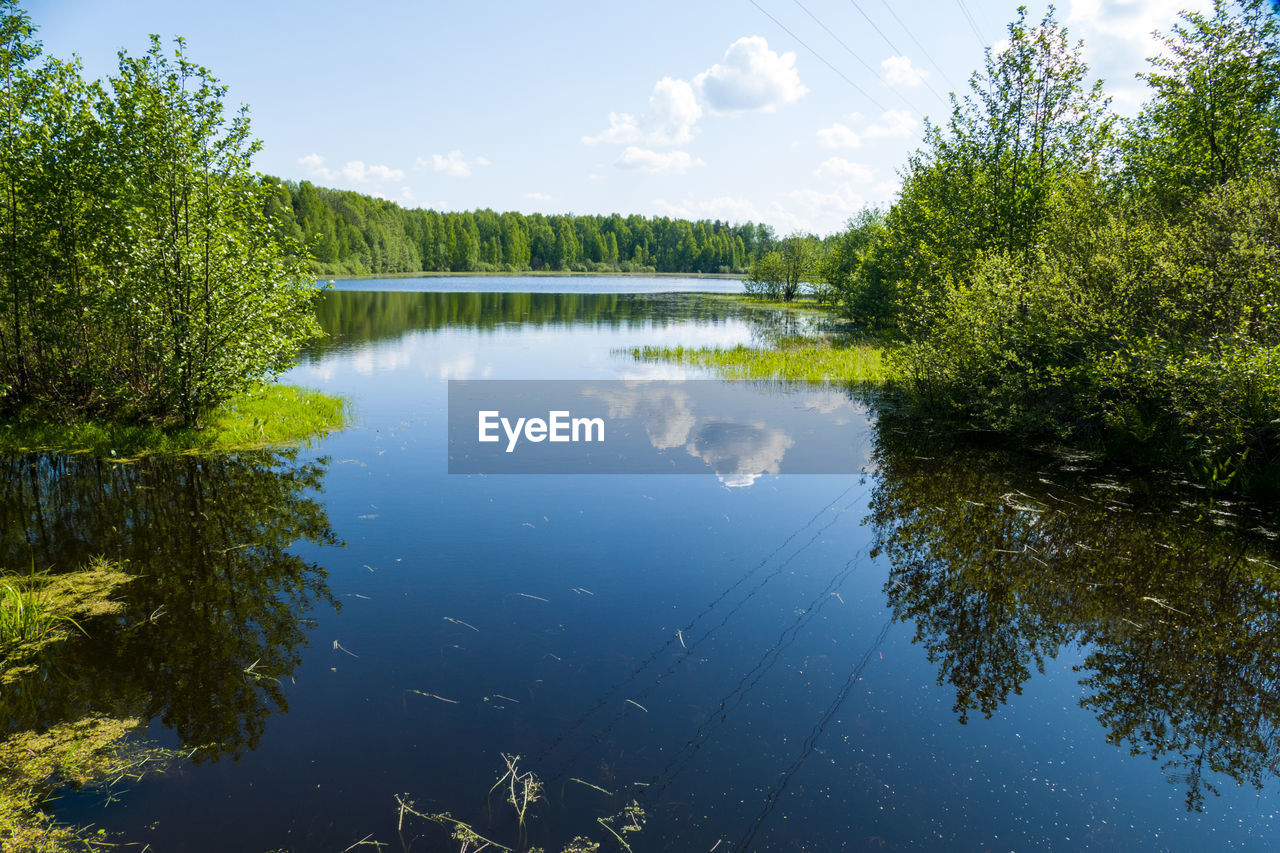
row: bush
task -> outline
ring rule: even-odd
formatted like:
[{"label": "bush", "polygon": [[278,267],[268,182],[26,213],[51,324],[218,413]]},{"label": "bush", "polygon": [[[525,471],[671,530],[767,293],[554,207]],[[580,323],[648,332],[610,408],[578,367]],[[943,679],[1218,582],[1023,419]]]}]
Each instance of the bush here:
[{"label": "bush", "polygon": [[172,58],[164,55],[157,37],[141,59],[121,55],[118,74],[103,84],[82,81],[78,67],[53,60],[35,69],[38,52],[27,17],[6,3],[0,71],[6,81],[0,115],[0,184],[11,202],[0,215],[0,286],[4,294],[0,328],[0,411],[36,410],[48,417],[99,416],[113,419],[196,425],[209,408],[292,364],[301,343],[318,333],[312,305],[318,294],[301,248],[279,233],[265,212],[271,189],[249,167],[260,143],[251,139],[246,112],[224,116],[224,90],[207,70],[188,61],[181,39]]}]

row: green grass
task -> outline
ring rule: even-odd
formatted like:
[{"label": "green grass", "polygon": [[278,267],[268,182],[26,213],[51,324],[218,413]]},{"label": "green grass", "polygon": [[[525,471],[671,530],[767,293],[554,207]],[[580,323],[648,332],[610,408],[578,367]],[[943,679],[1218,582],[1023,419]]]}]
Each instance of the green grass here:
[{"label": "green grass", "polygon": [[660,361],[709,368],[725,378],[768,379],[842,384],[855,383],[882,383],[893,378],[884,361],[885,347],[866,342],[834,343],[826,339],[807,339],[783,341],[779,347],[772,349],[753,348],[740,345],[733,348],[642,347],[630,350],[633,356],[640,361]]},{"label": "green grass", "polygon": [[53,423],[20,419],[0,423],[0,452],[47,450],[92,454],[105,457],[128,458],[154,453],[223,452],[296,444],[343,428],[349,422],[350,408],[346,400],[314,390],[283,385],[263,385],[234,397],[204,418],[205,426],[200,429],[115,424],[96,422]]},{"label": "green grass", "polygon": [[0,581],[0,649],[27,642],[37,642],[45,637],[56,624],[57,618],[50,610],[40,591],[16,578],[6,578]]}]

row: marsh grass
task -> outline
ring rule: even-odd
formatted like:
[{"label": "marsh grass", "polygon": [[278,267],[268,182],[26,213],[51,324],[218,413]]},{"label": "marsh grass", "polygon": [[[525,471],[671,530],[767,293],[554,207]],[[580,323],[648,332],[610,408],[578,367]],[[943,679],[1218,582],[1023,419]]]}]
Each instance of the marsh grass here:
[{"label": "marsh grass", "polygon": [[21,417],[0,423],[0,452],[33,451],[64,451],[124,460],[152,453],[192,453],[238,451],[300,443],[344,428],[350,421],[350,406],[346,400],[314,390],[284,385],[263,385],[237,395],[204,417],[204,428],[167,428],[149,425],[124,425],[88,421],[59,423]]},{"label": "marsh grass", "polygon": [[647,346],[630,350],[632,356],[640,361],[674,363],[706,368],[725,378],[738,379],[769,379],[838,384],[881,384],[895,378],[885,359],[888,347],[874,342],[827,337],[780,338],[772,348],[757,348],[740,345],[731,348],[711,347],[696,348]]}]

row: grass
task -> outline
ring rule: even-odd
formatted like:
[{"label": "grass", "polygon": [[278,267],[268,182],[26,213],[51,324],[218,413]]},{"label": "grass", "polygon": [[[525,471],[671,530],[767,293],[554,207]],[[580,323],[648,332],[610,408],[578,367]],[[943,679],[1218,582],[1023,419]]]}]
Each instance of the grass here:
[{"label": "grass", "polygon": [[153,453],[191,453],[239,451],[300,443],[347,426],[351,410],[346,400],[311,389],[282,385],[263,385],[237,395],[205,417],[205,426],[200,429],[84,422],[62,423],[19,419],[0,423],[0,452],[29,451],[59,451],[91,454],[104,457],[131,458]]},{"label": "grass", "polygon": [[631,354],[638,360],[652,362],[660,361],[709,368],[725,378],[744,379],[771,379],[840,384],[885,382],[894,377],[885,362],[885,347],[864,341],[846,342],[823,338],[801,338],[781,340],[777,347],[768,349],[739,345],[733,348],[707,347],[698,348],[649,346],[631,349]]}]

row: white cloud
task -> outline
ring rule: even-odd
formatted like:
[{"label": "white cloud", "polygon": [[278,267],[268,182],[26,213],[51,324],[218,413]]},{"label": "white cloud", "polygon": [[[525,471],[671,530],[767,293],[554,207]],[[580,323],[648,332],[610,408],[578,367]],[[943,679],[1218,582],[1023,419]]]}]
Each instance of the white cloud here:
[{"label": "white cloud", "polygon": [[869,183],[874,178],[874,171],[868,166],[843,159],[839,157],[831,157],[822,163],[814,172],[815,177],[826,180],[847,180],[862,183]]},{"label": "white cloud", "polygon": [[861,136],[844,124],[836,123],[831,127],[822,129],[815,132],[820,146],[831,149],[840,148],[859,148],[862,143]]},{"label": "white cloud", "polygon": [[595,136],[584,136],[581,141],[590,145],[602,143],[631,144],[642,142],[655,146],[669,146],[687,143],[693,138],[696,122],[704,115],[693,88],[688,82],[665,76],[655,84],[649,99],[649,110],[638,119],[630,113],[610,113],[608,128]]},{"label": "white cloud", "polygon": [[915,87],[923,84],[927,78],[927,72],[912,65],[910,58],[903,56],[891,56],[881,62],[880,66],[886,82],[894,86]]},{"label": "white cloud", "polygon": [[665,77],[655,85],[649,101],[650,110],[648,117],[653,126],[647,138],[649,144],[662,145],[680,145],[692,140],[694,126],[703,113],[698,103],[693,87],[686,81]]},{"label": "white cloud", "polygon": [[866,129],[862,134],[864,138],[910,138],[917,130],[919,123],[907,110],[889,110],[881,114],[880,120]]},{"label": "white cloud", "polygon": [[350,161],[340,170],[336,171],[324,166],[324,159],[321,155],[313,153],[300,158],[296,161],[306,169],[309,176],[323,180],[332,181],[340,177],[351,183],[366,183],[370,181],[382,182],[400,180],[404,178],[404,171],[383,165],[367,165],[362,161],[356,160]]},{"label": "white cloud", "polygon": [[629,145],[615,163],[619,168],[634,169],[653,174],[682,174],[697,166],[706,165],[703,161],[683,151],[658,152]]},{"label": "white cloud", "polygon": [[394,169],[384,165],[377,165],[367,166],[361,161],[349,161],[342,169],[342,175],[354,183],[362,183],[370,181],[389,181],[400,180],[404,178],[404,172],[398,169]]},{"label": "white cloud", "polygon": [[736,112],[750,110],[774,111],[777,107],[794,102],[808,91],[801,83],[795,67],[795,54],[790,52],[779,54],[769,49],[765,39],[757,36],[739,38],[728,48],[722,61],[696,76],[694,85],[708,105],[717,112]]},{"label": "white cloud", "polygon": [[434,171],[441,172],[453,177],[469,177],[472,173],[472,166],[478,166],[482,167],[490,165],[490,161],[483,157],[475,157],[469,163],[460,150],[455,149],[446,156],[438,154],[432,154],[430,161],[419,156],[415,162],[415,169],[430,169]]},{"label": "white cloud", "polygon": [[531,192],[526,194],[526,198],[537,201],[552,201],[552,196],[539,192]]},{"label": "white cloud", "polygon": [[609,113],[610,127],[594,137],[582,136],[582,142],[589,145],[602,143],[625,144],[639,142],[643,136],[635,118],[630,113]]},{"label": "white cloud", "polygon": [[324,165],[324,159],[320,154],[313,153],[297,159],[298,164],[304,167],[309,175],[328,179],[331,175],[330,171]]}]

